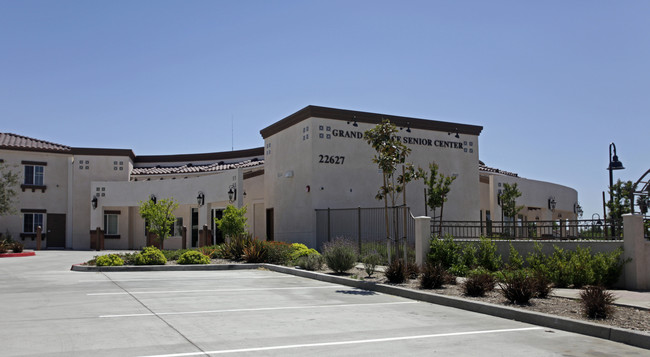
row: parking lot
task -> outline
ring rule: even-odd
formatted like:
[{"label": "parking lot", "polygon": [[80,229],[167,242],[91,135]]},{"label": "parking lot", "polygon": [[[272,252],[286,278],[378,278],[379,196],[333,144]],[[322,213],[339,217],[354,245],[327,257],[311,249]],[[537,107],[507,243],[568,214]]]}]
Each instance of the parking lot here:
[{"label": "parking lot", "polygon": [[33,257],[0,259],[0,335],[2,339],[0,354],[4,356],[46,355],[51,356],[160,356],[253,355],[257,356],[352,355],[356,356],[445,354],[454,355],[509,356],[514,355],[541,356],[556,355],[587,356],[604,355],[631,356],[647,355],[649,351],[622,344],[455,309],[264,270],[84,273],[69,271],[70,265],[90,259],[95,252],[44,251]]}]

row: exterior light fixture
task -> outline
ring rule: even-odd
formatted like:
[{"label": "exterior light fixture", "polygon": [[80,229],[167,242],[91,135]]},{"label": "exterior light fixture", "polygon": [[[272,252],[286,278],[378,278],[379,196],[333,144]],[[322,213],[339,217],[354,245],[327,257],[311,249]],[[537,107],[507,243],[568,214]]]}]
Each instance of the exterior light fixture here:
[{"label": "exterior light fixture", "polygon": [[500,207],[502,203],[501,201],[502,191],[501,189],[500,189],[498,190],[497,199],[497,203]]},{"label": "exterior light fixture", "polygon": [[[458,130],[458,128],[455,128],[453,132],[456,132],[455,133],[454,137],[456,138],[460,138]],[[452,132],[448,132],[448,135],[451,135],[452,133]]]},{"label": "exterior light fixture", "polygon": [[199,207],[204,205],[205,196],[203,192],[199,191],[197,197],[197,203]]},{"label": "exterior light fixture", "polygon": [[551,211],[555,211],[556,207],[556,201],[554,197],[549,197],[548,202],[548,207]]},{"label": "exterior light fixture", "polygon": [[98,205],[98,198],[95,196],[94,196],[91,201],[91,205],[93,209],[96,209]]},{"label": "exterior light fixture", "polygon": [[580,204],[576,202],[574,205],[574,213],[579,216],[581,217],[583,215],[583,211],[581,206]]},{"label": "exterior light fixture", "polygon": [[410,123],[411,122],[407,122],[407,127],[406,132],[410,132],[409,133],[411,132]]},{"label": "exterior light fixture", "polygon": [[597,220],[596,224],[598,225],[602,225],[602,222],[599,214],[598,213],[594,213],[593,215],[592,213],[592,220],[594,220],[594,216],[598,217]]},{"label": "exterior light fixture", "polygon": [[229,202],[232,203],[236,200],[237,193],[236,184],[231,184],[228,191]]},{"label": "exterior light fixture", "polygon": [[[616,151],[616,145],[612,142],[609,146],[609,164],[608,168],[609,172],[609,182],[610,204],[614,203],[613,202],[613,193],[612,189],[613,183],[613,170],[620,170],[625,169],[621,161],[619,161]],[[616,236],[615,225],[612,221],[612,236]],[[612,155],[612,147],[613,149],[613,158]],[[610,214],[611,217],[611,211]]]},{"label": "exterior light fixture", "polygon": [[150,199],[155,205],[157,201],[157,197],[153,194],[150,195]]},{"label": "exterior light fixture", "polygon": [[[356,116],[354,116],[353,119],[353,127],[358,127],[358,124],[356,120]],[[352,122],[348,121],[347,122],[348,125]]]}]

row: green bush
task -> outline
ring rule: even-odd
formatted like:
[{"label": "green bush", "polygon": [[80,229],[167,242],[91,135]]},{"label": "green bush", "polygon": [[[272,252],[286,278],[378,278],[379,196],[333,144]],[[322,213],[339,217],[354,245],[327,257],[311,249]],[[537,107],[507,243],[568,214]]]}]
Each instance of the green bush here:
[{"label": "green bush", "polygon": [[522,257],[512,244],[510,244],[509,247],[509,257],[507,265],[507,269],[512,270],[518,270],[523,268],[524,262]]},{"label": "green bush", "polygon": [[324,244],[323,253],[327,266],[335,272],[340,273],[348,271],[356,265],[357,255],[355,247],[351,242],[343,238],[336,238],[335,240]]},{"label": "green bush", "polygon": [[109,255],[104,255],[96,257],[95,262],[96,266],[120,266],[124,265],[124,261],[116,254],[107,254]]},{"label": "green bush", "polygon": [[376,268],[376,266],[381,264],[382,260],[382,258],[380,254],[373,250],[364,256],[361,260],[364,266],[365,271],[368,277],[371,277],[374,272],[375,272]]},{"label": "green bush", "polygon": [[475,244],[471,243],[467,243],[465,244],[459,245],[459,258],[454,266],[457,272],[463,272],[463,277],[470,270],[475,269],[479,265],[477,257],[478,250]]},{"label": "green bush", "polygon": [[24,248],[24,246],[22,243],[18,242],[12,242],[10,245],[11,248],[14,253],[19,253],[23,252]]},{"label": "green bush", "polygon": [[309,254],[311,255],[302,256],[297,259],[297,265],[303,269],[307,270],[312,271],[320,270],[324,264],[324,259],[322,255],[318,254]]},{"label": "green bush", "polygon": [[529,304],[530,299],[536,295],[535,282],[535,277],[526,270],[516,270],[512,271],[507,271],[502,273],[499,283],[502,295],[509,301],[512,303],[520,305]]},{"label": "green bush", "polygon": [[408,279],[408,275],[407,268],[402,259],[395,259],[387,266],[384,273],[389,282],[395,284],[400,284]]},{"label": "green bush", "polygon": [[469,272],[467,277],[465,281],[462,286],[464,294],[470,296],[475,297],[479,297],[483,296],[488,292],[493,290],[495,285],[495,279],[493,274],[489,271],[483,268],[479,268]]},{"label": "green bush", "polygon": [[585,285],[592,284],[595,279],[592,263],[592,257],[589,248],[584,249],[578,246],[575,251],[569,252],[569,270],[574,288],[580,288]]},{"label": "green bush", "polygon": [[135,258],[135,265],[162,265],[166,264],[167,260],[163,254],[158,248],[152,247],[145,247],[142,252],[137,254]]},{"label": "green bush", "polygon": [[598,253],[592,257],[592,268],[594,272],[594,281],[590,285],[599,285],[607,287],[610,287],[616,283],[621,275],[625,264],[632,259],[625,260],[621,259],[623,252],[623,248],[619,248],[614,251],[609,253]]},{"label": "green bush", "polygon": [[492,272],[497,271],[501,268],[502,263],[501,256],[497,252],[497,248],[495,243],[491,239],[483,237],[480,238],[476,255],[478,265]]},{"label": "green bush", "polygon": [[210,257],[205,255],[198,251],[190,250],[185,252],[177,259],[177,263],[182,265],[191,264],[208,264],[211,262]]},{"label": "green bush", "polygon": [[244,248],[248,246],[252,243],[252,238],[250,234],[241,234],[230,238],[230,242],[224,243],[223,246],[223,256],[227,259],[238,260],[242,259],[244,252]]},{"label": "green bush", "polygon": [[223,254],[223,250],[224,244],[219,244],[215,245],[207,246],[196,248],[196,250],[209,257],[212,259],[222,259],[224,258]]},{"label": "green bush", "polygon": [[266,246],[264,241],[259,241],[261,240],[253,239],[248,245],[243,248],[243,253],[242,258],[248,263],[261,263],[266,261],[268,248]]},{"label": "green bush", "polygon": [[168,261],[174,261],[178,260],[181,255],[190,250],[186,249],[179,249],[177,250],[161,250],[161,252],[165,257]]},{"label": "green bush", "polygon": [[550,294],[552,290],[551,281],[549,277],[537,271],[531,270],[531,273],[533,277],[534,281],[535,297],[540,298],[547,298]]},{"label": "green bush", "polygon": [[430,250],[428,256],[428,261],[433,264],[439,263],[443,265],[443,267],[447,269],[458,263],[459,257],[458,250],[459,252],[459,247],[450,235],[446,235],[442,239],[436,236],[431,239]]},{"label": "green bush", "polygon": [[[268,241],[264,241],[264,245],[266,248],[266,255],[265,262],[267,263],[281,265],[288,265],[292,262],[291,255],[293,251],[291,244],[283,242]],[[319,254],[316,251],[315,254]]]},{"label": "green bush", "polygon": [[292,250],[291,255],[291,260],[294,261],[301,257],[316,254],[320,255],[317,250],[313,249],[314,248],[309,248],[305,245],[300,243],[295,243],[291,244],[291,246]]}]

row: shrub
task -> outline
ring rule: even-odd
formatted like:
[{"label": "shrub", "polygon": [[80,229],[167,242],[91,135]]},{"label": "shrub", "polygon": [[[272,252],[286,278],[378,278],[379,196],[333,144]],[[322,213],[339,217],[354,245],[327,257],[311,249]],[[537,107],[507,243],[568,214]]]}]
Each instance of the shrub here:
[{"label": "shrub", "polygon": [[535,241],[533,252],[529,253],[526,259],[530,269],[536,272],[545,276],[549,276],[549,270],[547,262],[548,258],[542,253],[542,245],[536,242]]},{"label": "shrub", "polygon": [[252,237],[247,234],[242,234],[230,238],[230,242],[224,243],[223,246],[223,254],[226,259],[239,260],[241,259],[244,253],[244,248],[250,245],[252,241]]},{"label": "shrub", "polygon": [[327,266],[335,272],[340,273],[344,272],[354,267],[356,263],[357,255],[355,247],[352,243],[342,238],[336,238],[335,240],[324,244],[323,253]]},{"label": "shrub", "polygon": [[585,285],[594,284],[594,272],[592,266],[592,257],[589,248],[584,249],[578,246],[575,251],[571,252],[569,260],[569,271],[571,275],[571,280],[575,288],[580,288]]},{"label": "shrub", "polygon": [[152,247],[145,247],[142,252],[137,254],[135,258],[135,265],[162,265],[166,264],[167,260],[163,254],[158,248]]},{"label": "shrub", "polygon": [[133,265],[135,264],[135,260],[139,253],[133,252],[131,253],[122,253],[117,255],[123,260],[125,265]]},{"label": "shrub", "polygon": [[512,244],[510,244],[509,247],[509,260],[507,264],[507,269],[512,270],[518,270],[523,268],[524,262],[522,257]]},{"label": "shrub", "polygon": [[611,305],[615,300],[615,298],[611,292],[606,291],[604,287],[598,286],[587,286],[580,294],[581,302],[584,314],[588,317],[594,319],[605,319],[613,314],[613,309]]},{"label": "shrub", "polygon": [[367,254],[361,259],[364,266],[365,271],[368,277],[371,277],[372,275],[375,271],[377,265],[381,264],[382,260],[382,258],[380,254],[373,250]]},{"label": "shrub", "polygon": [[449,272],[454,275],[457,276],[465,276],[469,273],[470,269],[470,268],[460,263],[458,263],[453,265],[449,268]]},{"label": "shrub", "polygon": [[321,269],[324,263],[324,259],[322,255],[318,254],[311,254],[306,256],[303,256],[297,259],[297,265],[303,269],[313,271]]},{"label": "shrub", "polygon": [[161,252],[165,257],[168,261],[174,261],[178,260],[181,255],[188,251],[188,249],[180,249],[176,250],[161,250]]},{"label": "shrub", "polygon": [[177,260],[177,263],[182,265],[191,264],[210,264],[210,257],[201,253],[202,252],[192,250],[184,252]]},{"label": "shrub", "polygon": [[552,290],[551,284],[551,280],[545,275],[537,271],[531,271],[534,283],[535,297],[540,298],[547,298],[550,294]]},{"label": "shrub", "polygon": [[520,305],[528,304],[531,298],[532,298],[536,295],[535,286],[535,279],[527,270],[517,270],[513,271],[507,271],[503,273],[499,283],[502,295],[510,302]]},{"label": "shrub", "polygon": [[2,240],[1,242],[0,240],[0,253],[7,253],[9,249],[9,245],[5,242],[7,241]]},{"label": "shrub", "polygon": [[267,257],[267,252],[268,250],[264,242],[256,239],[251,241],[248,245],[244,246],[243,251],[242,258],[248,263],[260,263],[265,261]]},{"label": "shrub", "polygon": [[409,261],[406,265],[406,275],[408,279],[417,279],[420,273],[420,267],[414,262]]},{"label": "shrub", "polygon": [[631,260],[631,258],[627,260],[622,260],[621,257],[623,253],[623,248],[619,248],[614,251],[609,253],[599,253],[593,256],[592,261],[592,268],[594,272],[594,284],[609,287],[615,284],[618,280],[623,270],[625,264]]},{"label": "shrub", "polygon": [[497,248],[495,243],[491,239],[483,237],[480,237],[480,239],[476,255],[478,265],[488,270],[493,272],[499,270],[502,264],[501,256],[497,252]]},{"label": "shrub", "polygon": [[395,259],[388,265],[384,273],[389,282],[394,284],[398,284],[402,283],[407,280],[408,276],[407,275],[406,267],[402,259]]},{"label": "shrub", "polygon": [[465,276],[469,270],[474,269],[478,266],[477,251],[477,247],[473,244],[470,243],[459,246],[460,249],[459,258],[456,264],[454,265],[456,270],[463,273]]},{"label": "shrub", "polygon": [[[291,255],[293,249],[291,245],[285,242],[264,241],[264,245],[267,249],[266,256],[266,262],[271,264],[286,265],[290,264],[292,260]],[[321,255],[320,254],[314,250],[315,254]]]},{"label": "shrub", "polygon": [[554,245],[554,253],[548,258],[546,262],[548,269],[548,275],[556,287],[561,288],[565,288],[573,283],[571,267],[569,263],[570,253],[565,253],[564,250]]},{"label": "shrub", "polygon": [[422,276],[420,282],[420,289],[436,289],[441,287],[449,280],[448,273],[441,263],[434,264],[428,263],[423,267]]},{"label": "shrub", "polygon": [[223,247],[222,243],[217,245],[206,246],[202,247],[196,248],[196,250],[204,255],[209,257],[213,259],[223,258],[222,249],[223,251]]},{"label": "shrub", "polygon": [[490,272],[485,269],[475,269],[477,270],[470,271],[465,281],[462,286],[464,294],[470,296],[475,297],[479,297],[483,296],[488,292],[494,290],[495,281],[494,277],[491,272]]},{"label": "shrub", "polygon": [[124,261],[116,254],[107,254],[109,255],[104,255],[96,257],[95,262],[96,266],[120,266],[124,265]]},{"label": "shrub", "polygon": [[23,252],[24,248],[24,246],[22,243],[18,242],[12,242],[10,246],[13,252],[15,253],[19,253]]},{"label": "shrub", "polygon": [[458,263],[459,257],[459,247],[450,235],[446,235],[442,239],[435,236],[431,238],[430,249],[428,256],[428,261],[434,264],[440,263],[447,269]]},{"label": "shrub", "polygon": [[312,248],[308,248],[306,245],[299,243],[294,243],[290,245],[292,249],[291,256],[291,260],[294,261],[301,257],[310,255],[315,254],[320,254],[319,252]]}]

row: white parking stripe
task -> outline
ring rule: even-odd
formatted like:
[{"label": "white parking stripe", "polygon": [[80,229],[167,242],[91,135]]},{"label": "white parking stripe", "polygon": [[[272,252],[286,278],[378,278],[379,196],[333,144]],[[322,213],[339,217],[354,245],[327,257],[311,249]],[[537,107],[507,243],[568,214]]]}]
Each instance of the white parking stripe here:
[{"label": "white parking stripe", "polygon": [[230,280],[253,279],[283,279],[296,278],[292,276],[289,275],[285,276],[277,276],[239,277],[225,276],[217,277],[195,278],[196,277],[188,278],[153,278],[131,279],[125,279],[117,280],[119,279],[103,280],[79,280],[78,282],[82,283],[91,282],[127,282],[150,281],[188,281],[190,282],[198,280],[202,281],[207,280]]},{"label": "white parking stripe", "polygon": [[235,312],[247,312],[260,311],[281,310],[304,309],[324,308],[343,307],[355,307],[372,306],[385,305],[408,304],[412,304],[419,303],[416,301],[403,301],[399,302],[370,303],[350,304],[322,305],[299,306],[281,307],[254,308],[242,309],[207,310],[203,311],[177,312],[147,313],[141,314],[106,315],[98,316],[101,318],[113,318],[136,317],[151,316],[174,315],[197,314],[222,313]]},{"label": "white parking stripe", "polygon": [[[284,290],[314,289],[343,289],[365,291],[360,289],[350,288],[346,286],[338,285],[326,286],[312,286],[294,287],[272,288],[253,288],[231,289],[220,289],[198,290],[182,290],[160,291],[147,291],[125,292],[90,293],[86,295],[89,296],[121,295],[148,294],[164,294],[187,293],[212,292],[231,292],[254,291]],[[380,294],[378,293],[373,293],[374,294]]]},{"label": "white parking stripe", "polygon": [[542,327],[530,327],[528,328],[508,329],[475,331],[422,335],[397,337],[374,339],[346,341],[330,342],[307,344],[303,344],[276,346],[263,347],[239,349],[184,353],[160,355],[141,356],[144,357],[175,357],[192,356],[235,353],[264,351],[288,349],[316,347],[333,346],[359,344],[375,343],[397,341],[421,339],[472,335],[516,332],[545,329]]}]

